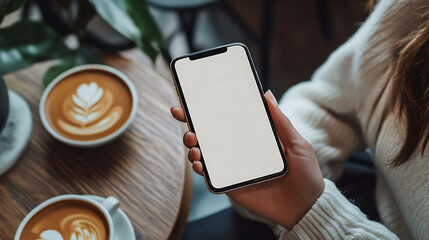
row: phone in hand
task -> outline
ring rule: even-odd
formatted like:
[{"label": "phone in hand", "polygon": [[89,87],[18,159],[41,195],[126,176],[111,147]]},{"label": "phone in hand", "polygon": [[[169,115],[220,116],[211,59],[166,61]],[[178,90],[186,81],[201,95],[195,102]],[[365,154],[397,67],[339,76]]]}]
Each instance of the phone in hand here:
[{"label": "phone in hand", "polygon": [[248,49],[243,43],[233,43],[207,50],[194,53],[176,58],[171,62],[170,66],[177,92],[186,116],[189,129],[196,134],[200,150],[204,176],[209,190],[215,193],[221,193],[265,181],[282,176],[287,172],[287,162],[274,126],[252,58]]}]

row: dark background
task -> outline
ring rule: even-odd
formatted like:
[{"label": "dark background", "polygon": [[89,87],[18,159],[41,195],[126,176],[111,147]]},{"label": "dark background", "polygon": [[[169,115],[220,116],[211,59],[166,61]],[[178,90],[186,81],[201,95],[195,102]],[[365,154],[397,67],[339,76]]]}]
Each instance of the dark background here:
[{"label": "dark background", "polygon": [[[271,41],[269,45],[269,74],[270,88],[278,97],[291,86],[301,81],[309,80],[315,69],[322,64],[332,51],[348,39],[365,19],[368,14],[366,10],[366,0],[349,0],[345,1],[337,0],[330,1],[312,0],[291,1],[278,0],[273,2]],[[242,28],[235,23],[224,10],[215,4],[198,10],[194,22],[194,44],[197,50],[214,47],[222,44],[240,41],[249,46],[261,78],[261,63],[259,47],[247,36],[243,32]],[[262,26],[263,0],[229,0],[227,2],[244,22],[256,33],[262,33],[261,29],[270,26]],[[165,36],[168,37],[175,29],[180,28],[180,19],[177,12],[151,6],[152,11]],[[169,47],[169,53],[174,57],[190,52],[186,40],[186,36],[183,32],[175,35]],[[319,14],[321,10],[329,24],[324,26]],[[327,29],[330,34],[326,34]]]}]

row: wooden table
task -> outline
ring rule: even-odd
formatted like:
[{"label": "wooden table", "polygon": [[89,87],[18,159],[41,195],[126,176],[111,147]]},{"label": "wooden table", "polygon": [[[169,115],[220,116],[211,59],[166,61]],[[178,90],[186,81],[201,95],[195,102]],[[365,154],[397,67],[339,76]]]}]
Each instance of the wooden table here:
[{"label": "wooden table", "polygon": [[[131,61],[117,55],[105,57],[105,63],[118,69],[130,77],[137,89],[139,97],[139,107],[135,120],[127,131],[115,141],[104,146],[90,149],[79,149],[62,144],[51,137],[41,124],[39,116],[39,101],[43,91],[42,76],[48,66],[46,63],[38,64],[16,73],[5,76],[7,87],[22,95],[29,103],[33,117],[33,132],[29,145],[18,163],[8,172],[0,178],[0,239],[12,239],[20,222],[31,209],[47,199],[60,194],[89,194],[103,196],[116,196],[120,201],[121,207],[128,216],[133,224],[137,239],[156,239],[179,238],[183,232],[189,207],[191,191],[184,186],[191,186],[187,177],[185,155],[182,143],[183,126],[170,116],[169,107],[179,104],[171,82],[161,77],[150,67],[144,64]],[[181,204],[185,206],[180,215]],[[171,236],[174,227],[175,235]],[[181,201],[185,198],[186,202]]]}]

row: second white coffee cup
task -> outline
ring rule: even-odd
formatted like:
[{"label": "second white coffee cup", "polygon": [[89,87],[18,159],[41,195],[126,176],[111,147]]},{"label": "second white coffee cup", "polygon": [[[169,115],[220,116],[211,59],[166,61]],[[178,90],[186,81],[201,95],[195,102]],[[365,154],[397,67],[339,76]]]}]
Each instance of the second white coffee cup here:
[{"label": "second white coffee cup", "polygon": [[112,217],[117,211],[119,207],[119,202],[116,198],[112,197],[108,197],[100,203],[89,198],[84,196],[71,194],[63,195],[54,197],[45,201],[37,206],[32,210],[28,213],[19,226],[15,235],[14,240],[20,240],[24,229],[29,221],[38,213],[42,211],[49,206],[53,204],[58,203],[62,201],[66,201],[70,200],[81,201],[92,206],[97,209],[102,213],[107,223],[108,227],[109,234],[108,240],[114,240],[114,229],[113,224]]}]

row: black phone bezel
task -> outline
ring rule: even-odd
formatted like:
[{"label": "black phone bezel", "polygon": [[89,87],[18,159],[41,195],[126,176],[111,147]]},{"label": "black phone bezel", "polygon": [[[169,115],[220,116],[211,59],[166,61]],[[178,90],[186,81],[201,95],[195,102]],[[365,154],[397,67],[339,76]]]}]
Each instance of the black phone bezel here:
[{"label": "black phone bezel", "polygon": [[[200,160],[203,166],[204,176],[209,190],[215,193],[222,193],[269,180],[282,176],[287,173],[288,167],[287,161],[278,136],[266,101],[264,95],[263,89],[248,48],[242,43],[232,43],[228,44],[205,50],[181,56],[173,59],[170,64],[170,68],[173,78],[174,83],[187,119],[189,130],[197,134],[194,128],[189,112],[183,92],[180,83],[175,67],[175,64],[179,59],[190,58],[191,61],[194,60],[220,54],[227,52],[228,47],[235,46],[239,46],[244,48],[256,82],[259,90],[260,96],[264,104],[264,106],[270,122],[271,128],[273,132],[280,152],[282,157],[284,166],[282,171],[261,177],[253,179],[243,182],[220,188],[214,187],[211,183],[210,177],[206,168],[203,155],[201,150],[201,158]],[[199,149],[199,145],[197,142],[197,146]]]}]

